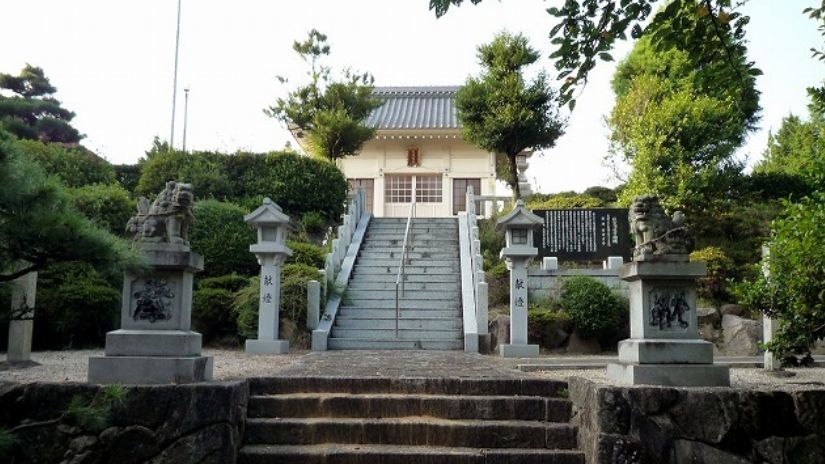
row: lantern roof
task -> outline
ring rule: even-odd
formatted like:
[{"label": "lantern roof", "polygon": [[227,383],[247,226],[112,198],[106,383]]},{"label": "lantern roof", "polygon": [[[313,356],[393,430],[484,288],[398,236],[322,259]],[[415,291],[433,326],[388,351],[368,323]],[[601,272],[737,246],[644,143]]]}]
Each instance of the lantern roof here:
[{"label": "lantern roof", "polygon": [[280,206],[275,203],[269,198],[264,198],[262,205],[250,213],[244,216],[244,221],[251,225],[268,225],[289,224],[289,217],[284,214]]},{"label": "lantern roof", "polygon": [[523,200],[519,199],[516,204],[515,208],[509,213],[497,221],[497,227],[528,226],[533,228],[543,224],[542,218],[534,214],[528,209],[526,207]]}]

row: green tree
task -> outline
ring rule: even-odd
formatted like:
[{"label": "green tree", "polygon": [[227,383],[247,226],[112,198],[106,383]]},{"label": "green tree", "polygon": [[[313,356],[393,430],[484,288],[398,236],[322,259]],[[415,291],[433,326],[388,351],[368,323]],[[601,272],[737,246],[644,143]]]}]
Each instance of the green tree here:
[{"label": "green tree", "polygon": [[107,232],[98,228],[73,207],[71,198],[58,179],[48,176],[41,167],[22,150],[14,137],[0,130],[0,282],[10,281],[29,272],[41,270],[54,263],[66,261],[83,261],[97,267],[113,266],[134,267],[140,265],[138,256],[131,251],[127,243]]},{"label": "green tree", "polygon": [[0,73],[0,89],[12,92],[13,96],[4,96],[0,93],[0,126],[20,138],[26,139],[69,144],[77,144],[83,136],[69,124],[75,114],[65,109],[53,96],[57,89],[51,85],[41,68],[26,64],[18,76]]},{"label": "green tree", "polygon": [[470,77],[456,95],[456,104],[465,139],[488,151],[507,154],[509,162],[509,177],[507,181],[513,191],[515,199],[520,197],[515,157],[527,148],[537,150],[552,147],[558,137],[563,134],[564,122],[559,115],[556,105],[556,93],[549,85],[546,75],[542,72],[531,82],[527,82],[523,74],[526,67],[536,62],[539,57],[538,52],[530,46],[526,38],[520,34],[514,36],[504,32],[496,36],[492,42],[478,47],[478,57],[483,72],[477,77]]},{"label": "green tree", "polygon": [[381,101],[372,96],[373,85],[373,77],[367,73],[360,74],[347,71],[341,80],[334,80],[331,76],[331,68],[322,64],[322,59],[330,54],[330,47],[327,42],[327,36],[314,29],[309,32],[307,39],[302,42],[294,41],[293,48],[304,62],[308,62],[310,82],[289,93],[287,98],[279,98],[274,105],[265,110],[266,114],[281,121],[300,138],[306,135],[312,154],[333,160],[357,154],[365,142],[374,136],[375,129],[364,124],[371,111],[381,105]]},{"label": "green tree", "polygon": [[[725,197],[725,193],[740,174],[742,166],[734,159],[735,150],[742,144],[747,132],[753,129],[758,119],[758,94],[753,77],[742,79],[730,79],[721,84],[717,77],[726,69],[725,61],[708,62],[702,67],[697,67],[687,51],[675,46],[665,50],[653,45],[655,34],[639,40],[631,53],[617,68],[612,84],[618,100],[607,121],[612,131],[613,155],[630,165],[631,171],[620,197],[620,203],[628,204],[636,195],[652,193],[659,195],[667,207],[684,209],[695,215],[706,210],[718,199]],[[690,12],[698,5],[684,2],[682,8]],[[742,64],[746,59],[743,53],[733,57]],[[669,23],[662,23],[661,28],[670,27]]]},{"label": "green tree", "polygon": [[821,190],[825,188],[825,113],[816,111],[816,104],[811,104],[810,118],[806,121],[792,114],[784,119],[778,131],[770,136],[767,149],[764,153],[764,160],[755,167],[755,173],[785,174],[801,178],[814,187]]},{"label": "green tree", "polygon": [[105,160],[81,146],[67,147],[58,143],[47,143],[31,140],[19,140],[20,148],[34,159],[45,169],[46,173],[58,177],[67,187],[79,187],[98,183],[109,184],[115,182],[115,172],[113,166]]}]

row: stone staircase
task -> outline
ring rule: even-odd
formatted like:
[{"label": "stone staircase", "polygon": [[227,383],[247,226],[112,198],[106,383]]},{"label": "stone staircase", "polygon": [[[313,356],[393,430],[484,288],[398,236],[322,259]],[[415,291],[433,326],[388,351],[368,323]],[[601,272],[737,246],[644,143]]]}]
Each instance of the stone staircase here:
[{"label": "stone staircase", "polygon": [[305,463],[332,464],[368,463],[373,464],[415,463],[420,464],[498,464],[509,463],[584,464],[584,454],[577,449],[577,430],[569,422],[571,418],[571,402],[562,396],[567,383],[540,379],[394,378],[283,377],[250,379],[250,394],[244,444],[239,455],[239,464]]},{"label": "stone staircase", "polygon": [[412,240],[408,245],[408,260],[405,269],[405,293],[400,302],[399,334],[396,339],[395,324],[396,317],[395,286],[407,218],[373,218],[368,228],[328,341],[328,349],[412,349],[457,350],[463,349],[460,270],[457,220],[453,218],[415,218],[411,227]]}]

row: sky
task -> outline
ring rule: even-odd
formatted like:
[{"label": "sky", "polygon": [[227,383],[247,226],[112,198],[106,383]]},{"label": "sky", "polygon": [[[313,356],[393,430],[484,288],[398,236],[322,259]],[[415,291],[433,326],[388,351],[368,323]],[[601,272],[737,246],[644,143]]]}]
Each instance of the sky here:
[{"label": "sky", "polygon": [[[455,8],[438,20],[428,9],[428,0],[182,0],[175,147],[181,146],[184,111],[183,88],[189,88],[187,150],[251,151],[263,152],[282,148],[291,138],[285,128],[262,111],[293,87],[277,82],[278,75],[300,83],[307,68],[290,47],[313,27],[327,34],[332,48],[328,64],[339,70],[346,67],[372,73],[378,86],[403,85],[458,85],[479,71],[474,50],[502,30],[524,33],[544,55],[534,70],[553,70],[547,33],[555,21],[544,11],[562,0],[484,0],[480,5]],[[77,115],[72,123],[86,136],[82,143],[113,163],[134,163],[150,148],[153,137],[170,138],[177,0],[0,0],[0,72],[16,74],[26,63],[42,67],[58,91],[56,97]],[[811,59],[809,49],[822,45],[815,24],[800,12],[816,0],[750,0],[741,11],[752,18],[747,30],[749,56],[765,74],[757,79],[763,111],[759,130],[752,134],[738,155],[752,166],[762,155],[771,129],[777,129],[787,114],[807,114],[805,88],[825,80],[825,65]],[[544,193],[584,189],[593,185],[616,185],[615,173],[603,162],[609,146],[605,119],[615,100],[609,85],[615,63],[601,63],[591,75],[590,81],[577,97],[578,104],[556,146],[533,157],[527,174],[538,190]],[[613,57],[624,57],[633,45],[626,42],[614,49]]]}]

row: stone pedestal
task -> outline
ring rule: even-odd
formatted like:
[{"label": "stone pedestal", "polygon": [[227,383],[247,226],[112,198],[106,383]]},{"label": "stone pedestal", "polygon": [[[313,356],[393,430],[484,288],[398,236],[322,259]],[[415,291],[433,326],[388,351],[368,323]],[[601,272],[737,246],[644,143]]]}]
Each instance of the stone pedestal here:
[{"label": "stone pedestal", "polygon": [[16,363],[31,363],[31,352],[33,332],[33,325],[37,278],[37,272],[32,272],[19,277],[12,282],[11,309],[11,318],[9,322],[7,356],[7,362],[11,364]]},{"label": "stone pedestal", "polygon": [[105,357],[90,357],[88,378],[91,383],[152,384],[169,383],[185,383],[212,380],[213,358],[201,356],[201,334],[191,331],[191,311],[193,274],[203,269],[203,258],[184,245],[163,243],[141,243],[141,250],[151,267],[151,271],[143,275],[126,274],[124,278],[121,317],[121,329],[107,333],[106,340]]},{"label": "stone pedestal", "polygon": [[620,271],[620,278],[629,282],[631,338],[619,343],[619,363],[608,364],[607,373],[612,380],[627,384],[646,384],[676,386],[729,386],[729,366],[713,365],[713,344],[699,338],[696,308],[696,278],[706,275],[706,267],[704,263],[662,260],[658,261],[638,261],[625,264]]},{"label": "stone pedestal", "polygon": [[510,343],[498,346],[502,357],[536,357],[540,354],[538,345],[528,343],[528,303],[527,280],[527,265],[533,256],[515,256],[511,255],[506,257],[510,275]]}]

